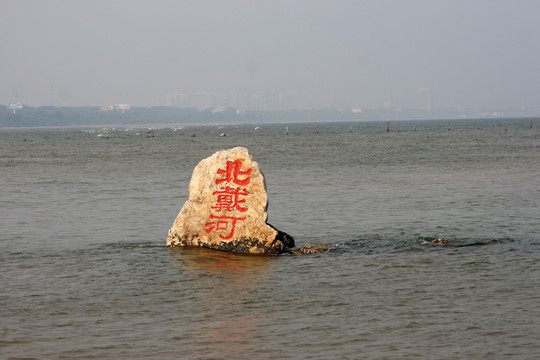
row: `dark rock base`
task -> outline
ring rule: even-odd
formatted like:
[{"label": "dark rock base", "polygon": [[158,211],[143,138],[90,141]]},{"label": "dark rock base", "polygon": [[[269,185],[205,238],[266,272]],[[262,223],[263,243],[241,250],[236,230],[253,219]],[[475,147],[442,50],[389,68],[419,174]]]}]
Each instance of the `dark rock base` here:
[{"label": "dark rock base", "polygon": [[217,250],[235,253],[248,254],[260,254],[277,255],[286,251],[290,248],[294,247],[294,239],[289,235],[278,230],[278,233],[274,241],[268,246],[256,238],[248,238],[242,237],[235,241],[223,242],[212,244],[199,241],[199,237],[189,238],[176,238],[169,247],[196,246]]}]

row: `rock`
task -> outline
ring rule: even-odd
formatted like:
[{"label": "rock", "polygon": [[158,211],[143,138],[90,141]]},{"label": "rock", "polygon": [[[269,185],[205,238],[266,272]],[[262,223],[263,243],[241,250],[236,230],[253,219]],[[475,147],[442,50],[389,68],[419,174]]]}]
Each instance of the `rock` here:
[{"label": "rock", "polygon": [[260,254],[278,254],[294,246],[294,239],[287,234],[267,224],[267,196],[265,180],[257,162],[253,161],[252,156],[245,147],[237,147],[232,149],[220,151],[201,161],[194,170],[189,186],[189,198],[183,206],[168,233],[167,247],[184,246],[199,246],[214,249],[239,253]]},{"label": "rock", "polygon": [[436,239],[431,240],[429,244],[434,245],[448,245],[453,243],[449,240],[444,239],[440,238],[436,238]]},{"label": "rock", "polygon": [[307,244],[299,248],[287,250],[287,252],[293,255],[311,254],[325,252],[331,249],[332,249],[332,247],[328,245],[324,244]]}]

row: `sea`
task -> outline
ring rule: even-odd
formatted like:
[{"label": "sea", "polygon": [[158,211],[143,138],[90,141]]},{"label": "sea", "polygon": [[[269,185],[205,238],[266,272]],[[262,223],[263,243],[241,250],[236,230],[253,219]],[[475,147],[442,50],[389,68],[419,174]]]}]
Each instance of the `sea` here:
[{"label": "sea", "polygon": [[[540,359],[540,119],[482,119],[265,124],[39,128],[0,128],[0,359]],[[294,237],[297,245],[330,244],[330,251],[308,255],[249,256],[196,248],[166,248],[167,233],[188,195],[188,185],[195,165],[216,151],[246,146],[265,174],[269,200],[268,223]],[[430,244],[436,237],[449,241],[443,245]]]}]

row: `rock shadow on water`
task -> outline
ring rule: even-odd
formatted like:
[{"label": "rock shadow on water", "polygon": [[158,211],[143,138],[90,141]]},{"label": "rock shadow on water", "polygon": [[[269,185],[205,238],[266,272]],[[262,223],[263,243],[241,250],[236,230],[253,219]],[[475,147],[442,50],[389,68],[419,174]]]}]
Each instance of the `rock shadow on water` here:
[{"label": "rock shadow on water", "polygon": [[177,268],[193,273],[195,275],[205,274],[214,276],[218,278],[236,278],[243,281],[249,279],[249,281],[255,281],[257,275],[265,272],[276,257],[272,256],[255,256],[251,255],[234,253],[201,247],[183,247],[167,248],[174,261]]},{"label": "rock shadow on water", "polygon": [[[245,341],[250,335],[262,332],[269,318],[260,316],[260,309],[266,301],[257,295],[273,272],[272,264],[279,257],[271,256],[258,256],[239,254],[200,247],[175,247],[166,249],[179,273],[168,275],[181,280],[182,284],[178,300],[179,309],[183,308],[186,318],[191,320],[186,322],[187,330],[180,330],[178,337],[184,331],[197,332],[197,340],[190,345],[193,351],[205,358],[244,358],[245,354],[255,352],[257,347],[256,342]],[[201,299],[196,302],[191,299]]]}]

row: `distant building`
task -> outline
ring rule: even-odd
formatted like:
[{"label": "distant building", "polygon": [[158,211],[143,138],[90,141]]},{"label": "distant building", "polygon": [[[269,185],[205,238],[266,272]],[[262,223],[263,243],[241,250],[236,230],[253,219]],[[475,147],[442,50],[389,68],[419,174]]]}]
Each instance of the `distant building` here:
[{"label": "distant building", "polygon": [[191,94],[190,99],[190,103],[191,107],[198,109],[199,111],[209,109],[215,107],[215,97],[212,93],[206,92],[202,92],[200,93],[195,93]]},{"label": "distant building", "polygon": [[224,105],[216,102],[216,96],[209,92],[199,92],[197,93],[187,93],[175,94],[167,95],[167,106],[183,108],[195,108],[200,111],[213,108],[217,105]]},{"label": "distant building", "polygon": [[113,111],[114,111],[114,105],[105,105],[100,107],[100,111],[104,112]]},{"label": "distant building", "polygon": [[121,110],[123,112],[129,110],[130,110],[131,107],[130,104],[115,104],[114,108],[116,109],[114,110]]},{"label": "distant building", "polygon": [[426,97],[425,102],[426,100],[425,106],[425,110],[428,112],[432,112],[433,110],[433,90],[429,88],[421,88],[417,91],[424,92]]},{"label": "distant building", "polygon": [[291,110],[296,108],[297,106],[296,102],[296,98],[294,94],[286,93],[280,93],[278,97],[279,101],[279,106],[278,110]]},{"label": "distant building", "polygon": [[289,110],[297,108],[300,104],[298,95],[289,93],[276,93],[268,89],[265,93],[253,94],[246,88],[242,88],[237,90],[234,94],[217,95],[210,92],[180,93],[166,95],[166,104],[171,107],[186,108],[194,108],[200,111],[214,109],[217,107],[230,107],[242,111],[264,111]]},{"label": "distant building", "polygon": [[7,106],[8,111],[9,110],[12,110],[14,115],[16,112],[16,110],[20,110],[23,109],[23,105],[20,103],[12,103]]},{"label": "distant building", "polygon": [[122,113],[131,109],[131,105],[129,104],[116,104],[114,105],[105,105],[100,107],[100,111],[104,112],[117,111],[121,111]]}]

